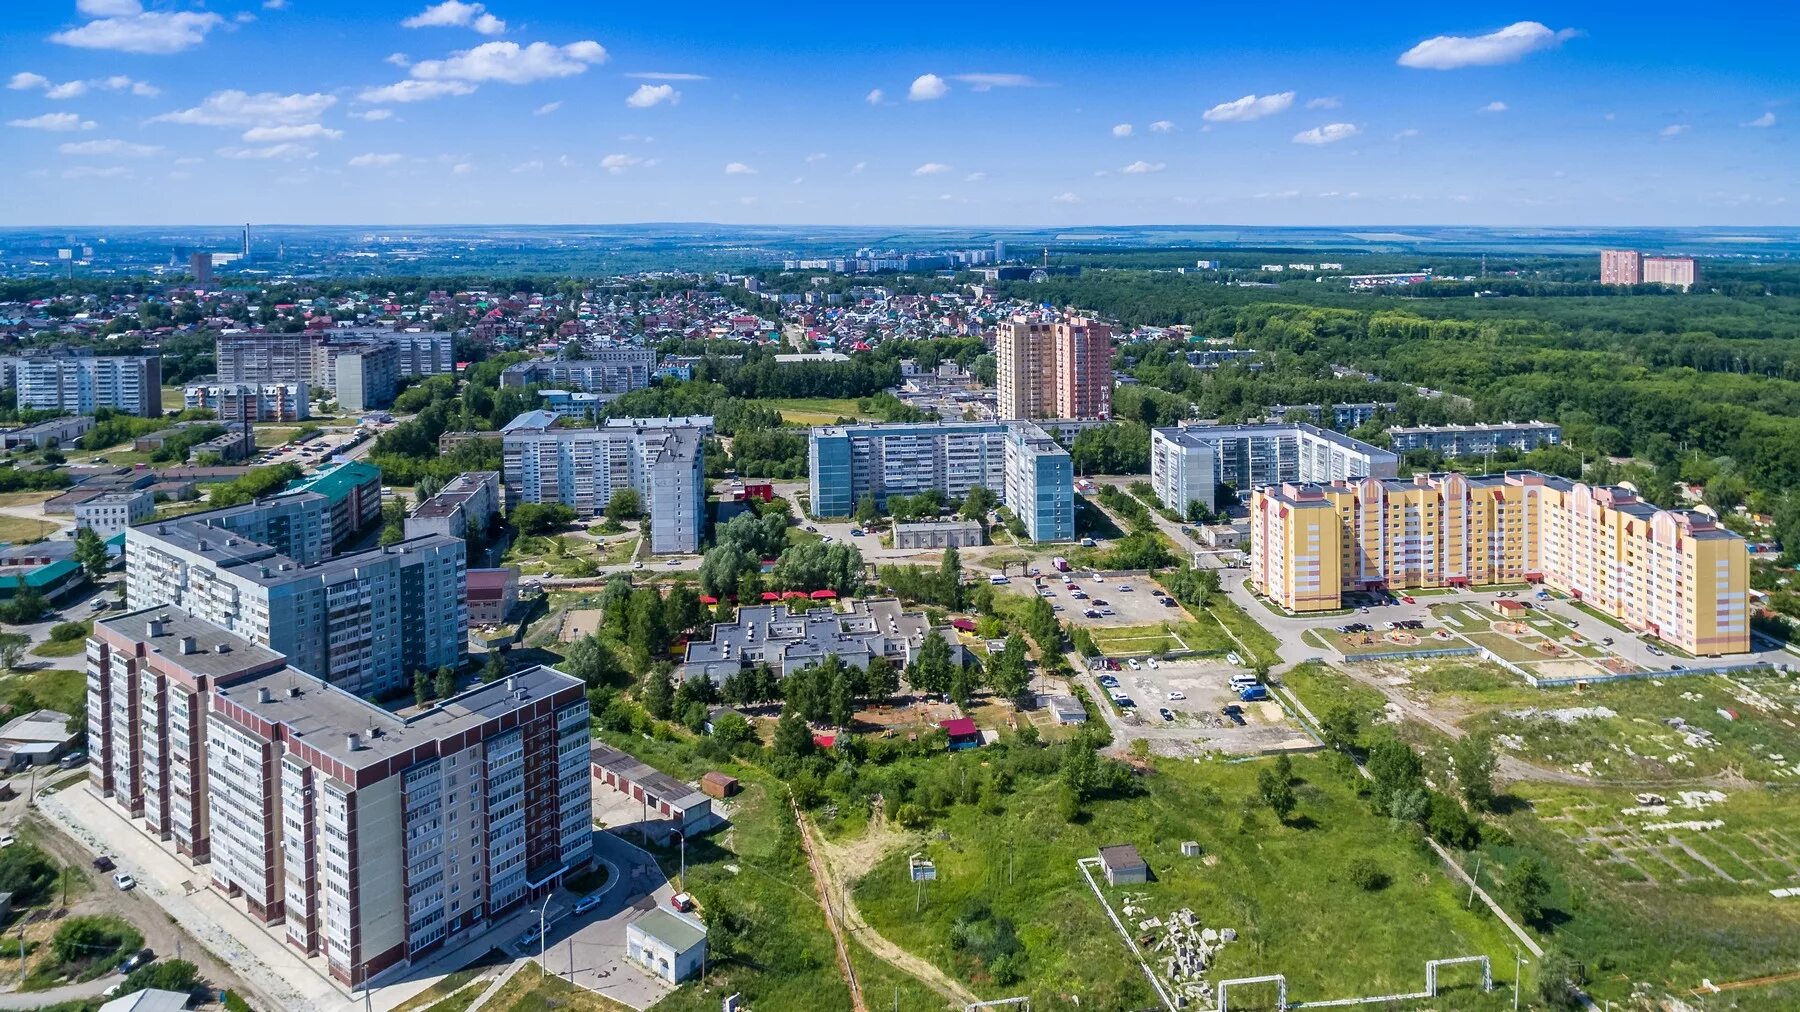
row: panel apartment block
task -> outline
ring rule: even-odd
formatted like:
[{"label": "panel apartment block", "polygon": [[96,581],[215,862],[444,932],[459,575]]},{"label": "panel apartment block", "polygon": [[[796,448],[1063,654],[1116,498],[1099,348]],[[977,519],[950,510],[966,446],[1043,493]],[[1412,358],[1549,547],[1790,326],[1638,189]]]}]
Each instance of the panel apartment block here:
[{"label": "panel apartment block", "polygon": [[531,386],[558,388],[600,394],[618,394],[648,387],[656,366],[654,349],[635,347],[620,347],[586,350],[579,359],[539,359],[515,364],[502,371],[500,386],[519,388]]},{"label": "panel apartment block", "polygon": [[1074,539],[1073,472],[1069,454],[1038,425],[1023,421],[1002,422],[934,422],[815,427],[809,447],[811,510],[816,517],[848,517],[864,495],[872,495],[881,506],[890,494],[911,495],[934,488],[949,498],[963,498],[977,485],[994,491],[1024,522],[1029,536],[1038,541],[1064,541]]},{"label": "panel apartment block", "polygon": [[592,847],[589,714],[582,682],[548,667],[537,667],[465,691],[418,712],[392,713],[285,664],[285,658],[174,608],[157,608],[103,621],[89,644],[90,783],[105,799],[208,876],[211,886],[308,957],[322,957],[331,976],[347,989],[439,949],[448,939],[485,930],[494,919],[558,886],[563,875],[589,862]]},{"label": "panel apartment block", "polygon": [[500,512],[501,472],[466,472],[453,479],[428,500],[414,508],[405,520],[404,533],[409,538],[435,534],[462,538],[473,525],[485,533],[493,517]]},{"label": "panel apartment block", "polygon": [[542,411],[526,413],[504,427],[502,438],[504,481],[508,503],[564,503],[585,518],[600,515],[618,491],[635,488],[651,522],[651,550],[658,553],[698,552],[705,515],[704,476],[704,440],[712,431],[712,418],[704,416],[608,420],[595,429],[552,429],[553,416]]},{"label": "panel apartment block", "polygon": [[1314,484],[1290,484],[1258,490],[1251,504],[1251,576],[1256,589],[1294,612],[1339,608],[1344,591],[1446,587],[1521,582],[1544,583],[1606,612],[1634,629],[1647,631],[1695,654],[1738,654],[1749,650],[1748,551],[1744,541],[1702,512],[1659,510],[1623,488],[1589,485],[1528,471],[1477,477],[1452,474]]},{"label": "panel apartment block", "polygon": [[1391,448],[1396,454],[1427,448],[1448,457],[1477,456],[1496,452],[1504,447],[1524,453],[1539,447],[1560,445],[1563,439],[1560,424],[1533,421],[1524,423],[1510,423],[1436,426],[1394,427],[1387,430]]},{"label": "panel apartment block", "polygon": [[1164,484],[1157,486],[1159,498],[1171,508],[1186,510],[1181,483],[1186,482],[1188,491],[1199,491],[1204,485],[1188,475],[1188,468],[1202,466],[1203,448],[1213,456],[1213,485],[1231,484],[1242,497],[1256,487],[1287,482],[1320,482],[1368,476],[1393,477],[1398,473],[1398,458],[1394,453],[1338,433],[1303,422],[1253,425],[1196,424],[1153,430],[1153,469],[1161,445],[1165,461]]},{"label": "panel apartment block", "polygon": [[92,415],[101,407],[143,417],[155,417],[162,414],[160,357],[156,356],[86,356],[39,356],[11,359],[9,370],[16,384],[16,404],[21,408]]},{"label": "panel apartment block", "polygon": [[219,419],[244,423],[301,421],[310,417],[309,386],[301,382],[281,382],[277,383],[211,383],[187,385],[184,389],[184,406],[190,409],[199,408],[212,410]]}]

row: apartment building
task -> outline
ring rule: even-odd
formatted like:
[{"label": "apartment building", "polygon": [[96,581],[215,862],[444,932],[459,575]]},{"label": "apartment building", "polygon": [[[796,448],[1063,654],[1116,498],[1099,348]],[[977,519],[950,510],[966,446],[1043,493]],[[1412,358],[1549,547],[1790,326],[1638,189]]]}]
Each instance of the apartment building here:
[{"label": "apartment building", "polygon": [[472,526],[485,533],[494,517],[501,510],[500,497],[501,473],[497,472],[466,472],[453,479],[428,500],[414,508],[405,520],[404,531],[407,539],[435,534],[462,538]]},{"label": "apartment building", "polygon": [[160,356],[87,356],[46,355],[11,359],[8,370],[15,378],[17,407],[92,416],[101,407],[148,418],[162,415]]},{"label": "apartment building", "polygon": [[400,356],[394,345],[382,343],[336,348],[332,357],[334,381],[331,385],[341,409],[350,412],[361,412],[392,406],[400,375]]},{"label": "apartment building", "polygon": [[1642,280],[1641,257],[1638,252],[1627,250],[1603,250],[1600,255],[1600,283],[1608,285],[1636,285]]},{"label": "apartment building", "polygon": [[[284,494],[313,493],[325,496],[328,502],[330,528],[328,532],[333,551],[341,551],[361,534],[378,524],[381,518],[382,498],[381,472],[377,467],[361,461],[345,461],[327,467],[289,483],[284,490]],[[453,536],[462,537],[458,531]]]},{"label": "apartment building", "polygon": [[538,666],[462,692],[416,712],[391,712],[289,666],[283,656],[174,608],[162,607],[99,622],[89,646],[90,785],[208,876],[211,885],[350,990],[440,948],[446,940],[483,931],[505,913],[557,886],[563,875],[589,862],[592,848],[589,714],[582,682],[551,668]]},{"label": "apartment building", "polygon": [[1402,427],[1392,427],[1387,430],[1391,451],[1400,454],[1422,449],[1431,450],[1447,457],[1477,456],[1496,452],[1503,448],[1526,452],[1544,446],[1561,445],[1562,433],[1560,425],[1538,421],[1523,423],[1511,423]]},{"label": "apartment building", "polygon": [[453,335],[448,332],[388,332],[380,335],[379,340],[395,349],[398,375],[404,378],[418,378],[439,375],[454,375],[455,371]]},{"label": "apartment building", "polygon": [[584,350],[579,359],[540,359],[515,364],[502,371],[500,386],[519,388],[531,386],[552,387],[598,394],[619,394],[647,387],[656,368],[655,350],[638,347],[616,347]]},{"label": "apartment building", "polygon": [[1690,257],[1645,256],[1641,262],[1642,282],[1661,284],[1679,287],[1686,291],[1695,283],[1696,277],[1695,260]]},{"label": "apartment building", "polygon": [[502,430],[503,479],[509,503],[559,502],[572,507],[581,518],[599,516],[619,490],[635,489],[650,520],[651,551],[658,553],[698,552],[705,518],[704,439],[712,433],[712,419],[707,416],[608,419],[596,428],[578,429],[551,428],[555,416],[540,410],[518,416]]},{"label": "apartment building", "polygon": [[265,384],[280,383],[297,385],[304,389],[311,385],[326,385],[315,373],[314,354],[323,339],[316,333],[302,332],[288,333],[259,332],[219,335],[215,343],[215,368],[218,382],[222,384],[235,383]]},{"label": "apartment building", "polygon": [[1285,404],[1271,405],[1264,414],[1269,421],[1285,421],[1297,414],[1301,415],[1316,424],[1326,425],[1338,431],[1346,431],[1357,427],[1372,419],[1382,411],[1392,412],[1397,409],[1397,402],[1358,402],[1327,405],[1314,403],[1289,405]]},{"label": "apartment building", "polygon": [[1074,504],[1072,464],[1067,452],[1038,425],[1023,421],[1002,422],[938,422],[815,427],[808,447],[812,514],[821,517],[848,517],[863,496],[873,494],[879,506],[890,494],[911,495],[933,488],[954,499],[964,497],[977,485],[994,491],[1023,521],[1030,537],[1038,541],[1072,541]]},{"label": "apartment building", "polygon": [[1018,317],[998,323],[995,342],[998,415],[1001,419],[1092,418],[1110,416],[1112,382],[1110,325],[1078,316],[1051,322]]},{"label": "apartment building", "polygon": [[1644,255],[1634,251],[1622,250],[1603,250],[1601,254],[1600,280],[1602,284],[1615,285],[1661,284],[1679,287],[1686,292],[1696,281],[1696,265],[1693,257]]},{"label": "apartment building", "polygon": [[466,656],[465,547],[461,539],[431,535],[361,552],[330,556],[334,540],[333,499],[319,492],[297,492],[249,504],[136,526],[126,530],[126,601],[132,610],[170,605],[284,655],[294,667],[362,695],[404,690],[414,672],[460,665]]},{"label": "apartment building", "polygon": [[103,540],[155,515],[154,496],[147,489],[106,492],[75,506],[74,516],[78,530],[91,530]]},{"label": "apartment building", "polygon": [[1328,481],[1367,476],[1392,477],[1398,474],[1398,457],[1390,452],[1342,434],[1305,423],[1276,423],[1241,425],[1194,424],[1152,430],[1152,484],[1162,502],[1170,508],[1185,512],[1187,500],[1200,498],[1207,485],[1196,473],[1211,459],[1213,487],[1231,484],[1242,498],[1251,489],[1270,484]]},{"label": "apartment building", "polygon": [[189,409],[211,409],[219,419],[244,423],[301,421],[310,417],[309,388],[305,382],[274,382],[270,383],[213,383],[189,384],[184,389],[184,406]]},{"label": "apartment building", "polygon": [[1257,490],[1251,505],[1251,578],[1257,590],[1293,612],[1338,609],[1343,592],[1533,582],[1559,589],[1627,624],[1697,654],[1743,653],[1749,651],[1748,550],[1742,539],[1702,512],[1659,510],[1623,488],[1589,485],[1528,471],[1474,477],[1455,473],[1315,484],[1290,483]]}]

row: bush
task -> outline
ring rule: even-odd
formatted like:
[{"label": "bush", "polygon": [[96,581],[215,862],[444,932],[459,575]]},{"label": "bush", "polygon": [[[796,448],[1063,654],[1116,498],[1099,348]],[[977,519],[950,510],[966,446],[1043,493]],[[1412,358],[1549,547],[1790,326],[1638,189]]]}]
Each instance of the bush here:
[{"label": "bush", "polygon": [[66,969],[80,968],[79,976],[90,979],[111,966],[119,957],[142,946],[142,934],[118,916],[73,916],[64,921],[52,937],[51,950],[57,966]]},{"label": "bush", "polygon": [[185,960],[169,960],[149,964],[139,967],[126,976],[118,993],[122,995],[150,989],[190,993],[199,985],[199,973],[196,964]]},{"label": "bush", "polygon": [[1371,859],[1364,857],[1357,857],[1351,861],[1348,867],[1348,876],[1352,884],[1365,891],[1378,891],[1386,887],[1391,881],[1389,875]]},{"label": "bush", "polygon": [[57,865],[34,845],[22,842],[0,851],[0,891],[12,892],[14,908],[36,904],[46,895],[56,880],[58,873]]},{"label": "bush", "polygon": [[87,622],[65,622],[53,626],[49,633],[51,639],[55,641],[66,641],[84,639],[89,635],[90,628]]}]

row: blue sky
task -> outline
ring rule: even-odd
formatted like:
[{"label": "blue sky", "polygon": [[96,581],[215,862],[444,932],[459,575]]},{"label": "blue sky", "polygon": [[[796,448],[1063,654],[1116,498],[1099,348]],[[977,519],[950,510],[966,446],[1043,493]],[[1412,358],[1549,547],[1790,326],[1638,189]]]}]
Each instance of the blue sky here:
[{"label": "blue sky", "polygon": [[1066,3],[761,4],[378,0],[32,0],[12,6],[0,36],[0,224],[349,223],[536,223],[700,220],[739,223],[1034,225],[1123,223],[1621,225],[1791,225],[1800,223],[1800,173],[1794,169],[1800,14],[1778,4],[1714,14],[1687,3],[1545,4],[1506,10],[1453,5]]}]

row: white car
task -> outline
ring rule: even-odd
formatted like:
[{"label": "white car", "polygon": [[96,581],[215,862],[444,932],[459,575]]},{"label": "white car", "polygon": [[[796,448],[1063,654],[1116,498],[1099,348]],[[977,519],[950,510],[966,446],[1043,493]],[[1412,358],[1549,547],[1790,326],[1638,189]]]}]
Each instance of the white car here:
[{"label": "white car", "polygon": [[1132,585],[1128,584],[1120,584],[1117,588],[1118,591],[1124,593],[1133,591]]},{"label": "white car", "polygon": [[134,877],[127,873],[123,872],[119,872],[112,875],[112,880],[116,888],[122,891],[128,891],[135,887],[136,883]]},{"label": "white car", "polygon": [[1234,666],[1242,666],[1242,660],[1239,654],[1235,652],[1230,652],[1227,657],[1228,663]]},{"label": "white car", "polygon": [[1141,663],[1135,658],[1130,658],[1127,662],[1129,667],[1133,670],[1137,670],[1141,669]]},{"label": "white car", "polygon": [[641,570],[645,568],[644,562],[640,561],[635,561],[632,566],[632,570]]},{"label": "white car", "polygon": [[1153,657],[1147,659],[1147,664],[1150,669],[1156,669],[1160,667],[1158,660]]},{"label": "white car", "polygon": [[1185,693],[1180,690],[1174,690],[1169,692],[1167,698],[1172,701],[1176,701],[1185,700]]}]

